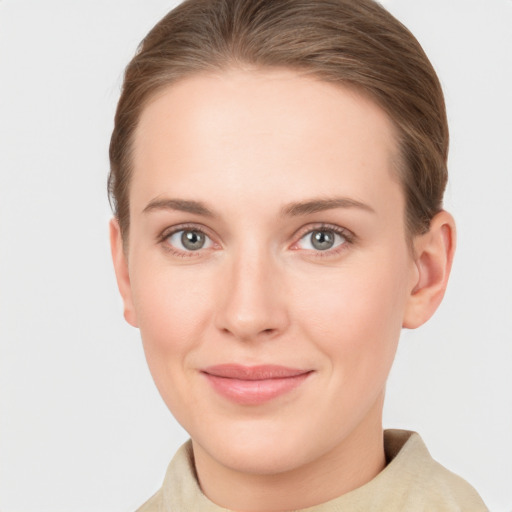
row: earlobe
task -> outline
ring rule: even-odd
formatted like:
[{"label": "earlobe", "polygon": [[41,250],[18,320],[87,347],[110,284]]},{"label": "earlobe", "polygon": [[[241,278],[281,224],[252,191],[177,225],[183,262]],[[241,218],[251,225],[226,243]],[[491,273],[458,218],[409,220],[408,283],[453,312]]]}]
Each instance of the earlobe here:
[{"label": "earlobe", "polygon": [[138,327],[135,311],[133,306],[132,293],[127,258],[124,250],[122,237],[118,221],[115,217],[109,223],[111,251],[117,283],[124,305],[124,316],[127,322],[134,327]]},{"label": "earlobe", "polygon": [[432,219],[430,229],[426,234],[418,236],[414,241],[414,263],[416,268],[415,277],[415,282],[411,283],[411,289],[406,306],[403,323],[403,327],[412,329],[418,327],[427,321],[434,313],[441,302],[446,289],[454,255],[456,234],[453,217],[447,211],[441,211]]}]

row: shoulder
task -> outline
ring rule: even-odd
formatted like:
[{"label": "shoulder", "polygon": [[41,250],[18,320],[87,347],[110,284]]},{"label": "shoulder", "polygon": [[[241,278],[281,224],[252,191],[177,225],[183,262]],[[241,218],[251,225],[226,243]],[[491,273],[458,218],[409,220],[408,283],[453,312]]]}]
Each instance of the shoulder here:
[{"label": "shoulder", "polygon": [[162,493],[160,489],[159,491],[148,500],[140,507],[135,512],[161,512],[164,510],[163,507]]},{"label": "shoulder", "polygon": [[224,510],[216,506],[205,497],[200,488],[195,472],[192,447],[190,440],[179,448],[168,467],[163,484],[159,491],[138,509],[136,512],[155,512],[188,511],[218,512]]},{"label": "shoulder", "polygon": [[392,484],[404,505],[403,510],[433,510],[447,512],[484,512],[489,511],[476,490],[462,478],[450,471],[433,459],[418,433],[395,430],[390,430],[385,433],[386,450],[392,459],[384,473],[389,470]]}]

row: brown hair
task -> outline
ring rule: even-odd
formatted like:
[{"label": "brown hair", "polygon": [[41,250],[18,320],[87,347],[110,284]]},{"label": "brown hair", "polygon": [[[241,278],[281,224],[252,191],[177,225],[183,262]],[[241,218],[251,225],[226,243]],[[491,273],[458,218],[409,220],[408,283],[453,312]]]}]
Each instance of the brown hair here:
[{"label": "brown hair", "polygon": [[158,91],[182,78],[201,72],[217,71],[236,66],[281,67],[296,69],[332,83],[351,86],[368,95],[386,111],[397,127],[401,159],[398,169],[406,200],[406,222],[409,235],[427,232],[432,218],[442,208],[442,199],[447,179],[448,128],[442,90],[435,72],[419,43],[407,29],[380,5],[371,0],[186,0],[162,19],[142,41],[135,56],[126,68],[122,93],[118,104],[110,146],[109,198],[125,239],[129,228],[129,192],[133,138],[142,111],[147,103]]}]

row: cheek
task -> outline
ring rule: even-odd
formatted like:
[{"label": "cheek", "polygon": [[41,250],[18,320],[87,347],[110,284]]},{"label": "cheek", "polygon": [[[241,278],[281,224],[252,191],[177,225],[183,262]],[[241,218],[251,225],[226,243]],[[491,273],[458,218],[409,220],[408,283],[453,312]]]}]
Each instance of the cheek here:
[{"label": "cheek", "polygon": [[134,302],[146,360],[156,386],[165,403],[180,423],[187,424],[190,412],[190,407],[196,395],[192,393],[188,384],[191,371],[191,361],[199,348],[207,330],[208,320],[211,316],[212,296],[208,289],[207,283],[201,273],[184,267],[177,269],[164,265],[145,261],[143,265],[139,265],[132,278],[132,288],[134,296]]},{"label": "cheek", "polygon": [[200,343],[201,335],[211,315],[211,294],[208,290],[207,281],[197,269],[183,267],[178,269],[156,262],[139,265],[134,261],[134,268],[138,269],[132,274],[132,286],[134,305],[147,359],[151,369],[183,363],[183,359]]},{"label": "cheek", "polygon": [[301,294],[302,299],[297,317],[309,319],[301,324],[323,353],[330,359],[334,371],[338,368],[342,368],[342,378],[356,382],[370,382],[385,379],[392,363],[401,329],[406,297],[406,284],[403,267],[373,264],[341,269],[313,282],[307,282]]}]

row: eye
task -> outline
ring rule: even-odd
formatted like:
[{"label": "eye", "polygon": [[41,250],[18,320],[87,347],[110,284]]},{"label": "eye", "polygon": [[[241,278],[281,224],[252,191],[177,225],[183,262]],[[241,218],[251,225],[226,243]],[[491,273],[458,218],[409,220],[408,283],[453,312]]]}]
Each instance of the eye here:
[{"label": "eye", "polygon": [[337,248],[348,241],[346,236],[332,229],[326,228],[322,228],[309,231],[300,239],[297,245],[302,249],[318,251],[325,251]]},{"label": "eye", "polygon": [[203,232],[197,229],[182,229],[172,233],[165,237],[166,242],[175,249],[186,252],[191,252],[212,247],[213,243],[211,239]]}]

